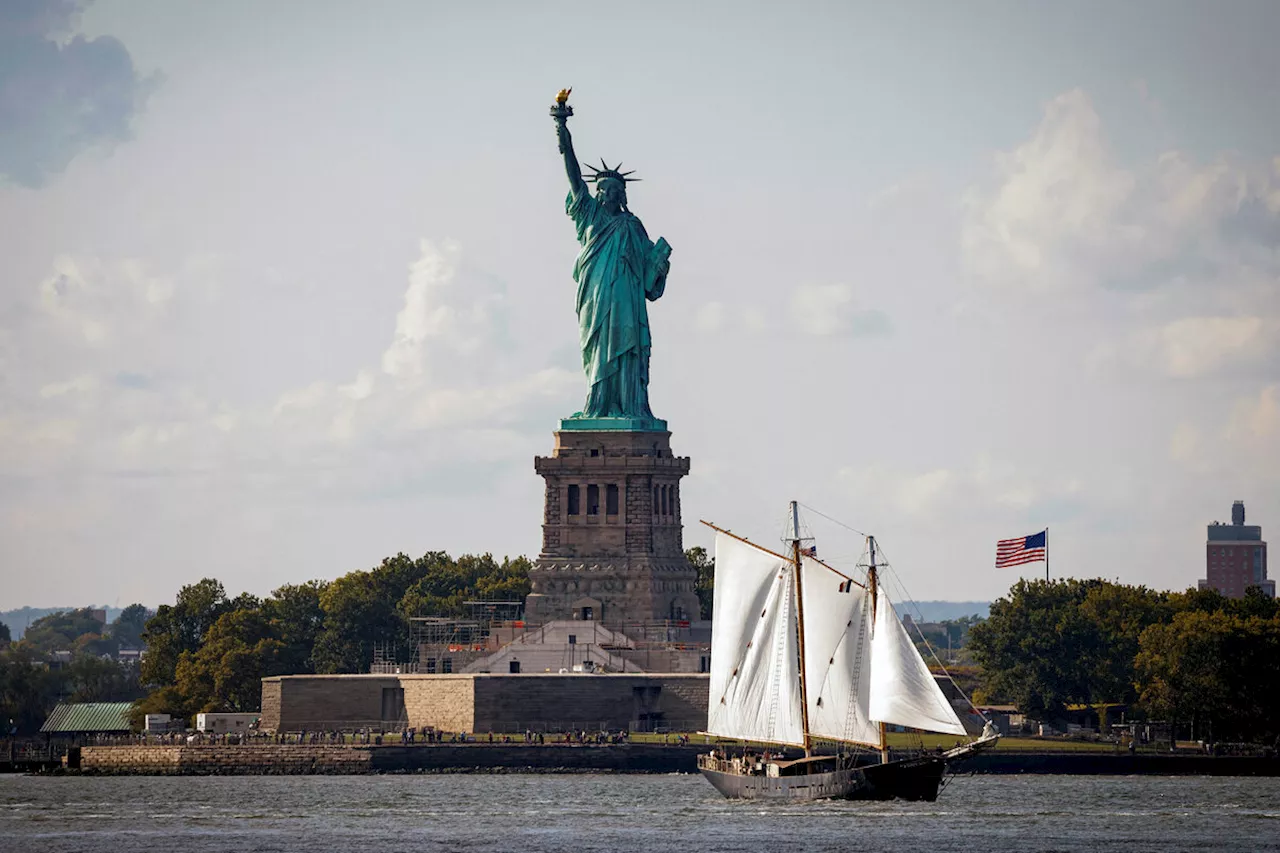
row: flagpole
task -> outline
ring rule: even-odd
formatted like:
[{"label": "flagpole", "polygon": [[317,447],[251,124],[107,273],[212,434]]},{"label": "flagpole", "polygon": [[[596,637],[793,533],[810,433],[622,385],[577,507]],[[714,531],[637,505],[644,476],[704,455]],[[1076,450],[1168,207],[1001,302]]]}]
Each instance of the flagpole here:
[{"label": "flagpole", "polygon": [[1046,582],[1050,582],[1049,567],[1049,528],[1045,527],[1045,552],[1046,574]]}]

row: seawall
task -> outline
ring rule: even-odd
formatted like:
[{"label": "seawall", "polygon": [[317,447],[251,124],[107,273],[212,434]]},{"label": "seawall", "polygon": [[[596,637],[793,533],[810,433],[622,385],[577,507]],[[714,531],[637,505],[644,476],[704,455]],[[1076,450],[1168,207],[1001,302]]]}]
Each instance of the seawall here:
[{"label": "seawall", "polygon": [[998,748],[989,752],[976,754],[954,768],[961,773],[1000,774],[1119,775],[1197,775],[1220,776],[1280,776],[1280,757],[1216,756],[1188,754],[1147,754],[1067,752],[1035,753],[1015,751],[1001,752]]},{"label": "seawall", "polygon": [[696,772],[696,755],[707,748],[701,745],[630,744],[601,746],[583,745],[436,744],[427,746],[387,746],[299,745],[87,746],[80,748],[78,758],[69,758],[68,766],[83,773],[110,775],[289,775],[418,772],[600,772],[649,773]]},{"label": "seawall", "polygon": [[[614,745],[549,744],[533,746],[509,744],[445,744],[406,746],[338,745],[300,745],[86,746],[68,757],[68,767],[89,774],[120,775],[289,775],[397,773],[578,772],[649,773],[696,772],[696,756],[708,748],[704,745],[632,744]],[[1280,758],[1184,755],[1001,752],[995,749],[954,766],[957,773],[998,774],[1280,776]]]},{"label": "seawall", "polygon": [[119,746],[85,746],[68,753],[67,766],[85,773],[111,775],[268,775],[357,774],[375,772],[370,748],[324,745],[305,746],[291,745],[123,745]]}]

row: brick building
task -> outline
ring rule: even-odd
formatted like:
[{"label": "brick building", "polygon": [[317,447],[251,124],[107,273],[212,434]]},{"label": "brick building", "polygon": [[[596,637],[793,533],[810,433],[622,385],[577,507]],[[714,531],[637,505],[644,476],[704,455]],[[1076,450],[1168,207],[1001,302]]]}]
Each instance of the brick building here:
[{"label": "brick building", "polygon": [[1207,526],[1206,559],[1206,577],[1198,582],[1200,588],[1213,588],[1230,598],[1243,598],[1248,587],[1257,586],[1271,597],[1275,597],[1275,582],[1267,578],[1267,543],[1262,540],[1261,526],[1245,524],[1245,507],[1242,501],[1236,501],[1232,508],[1232,520],[1230,524],[1215,522]]}]

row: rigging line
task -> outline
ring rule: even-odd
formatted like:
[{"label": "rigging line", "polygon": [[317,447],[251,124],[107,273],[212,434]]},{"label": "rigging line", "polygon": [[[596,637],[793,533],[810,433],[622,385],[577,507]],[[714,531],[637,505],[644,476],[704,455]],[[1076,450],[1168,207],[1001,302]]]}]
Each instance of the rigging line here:
[{"label": "rigging line", "polygon": [[813,513],[837,525],[855,533],[865,538],[868,534],[842,522],[802,502],[798,502],[800,506]]},{"label": "rigging line", "polygon": [[[885,557],[885,565],[890,569],[895,582],[902,591],[904,598],[916,612],[917,619],[913,619],[913,625],[918,635],[939,667],[961,696],[985,723],[990,721],[976,705],[956,681],[922,632],[919,626],[923,619],[923,615],[915,601],[910,595],[905,585],[891,562]],[[883,546],[880,551],[883,555]]]}]

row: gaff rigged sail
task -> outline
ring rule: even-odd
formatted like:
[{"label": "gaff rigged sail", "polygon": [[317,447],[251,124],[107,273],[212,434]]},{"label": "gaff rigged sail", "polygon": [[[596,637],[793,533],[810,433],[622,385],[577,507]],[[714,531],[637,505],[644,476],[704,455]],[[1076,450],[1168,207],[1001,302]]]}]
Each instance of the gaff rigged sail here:
[{"label": "gaff rigged sail", "polygon": [[797,745],[804,745],[799,673],[794,563],[717,531],[711,662],[708,710],[708,733],[730,738]]}]

